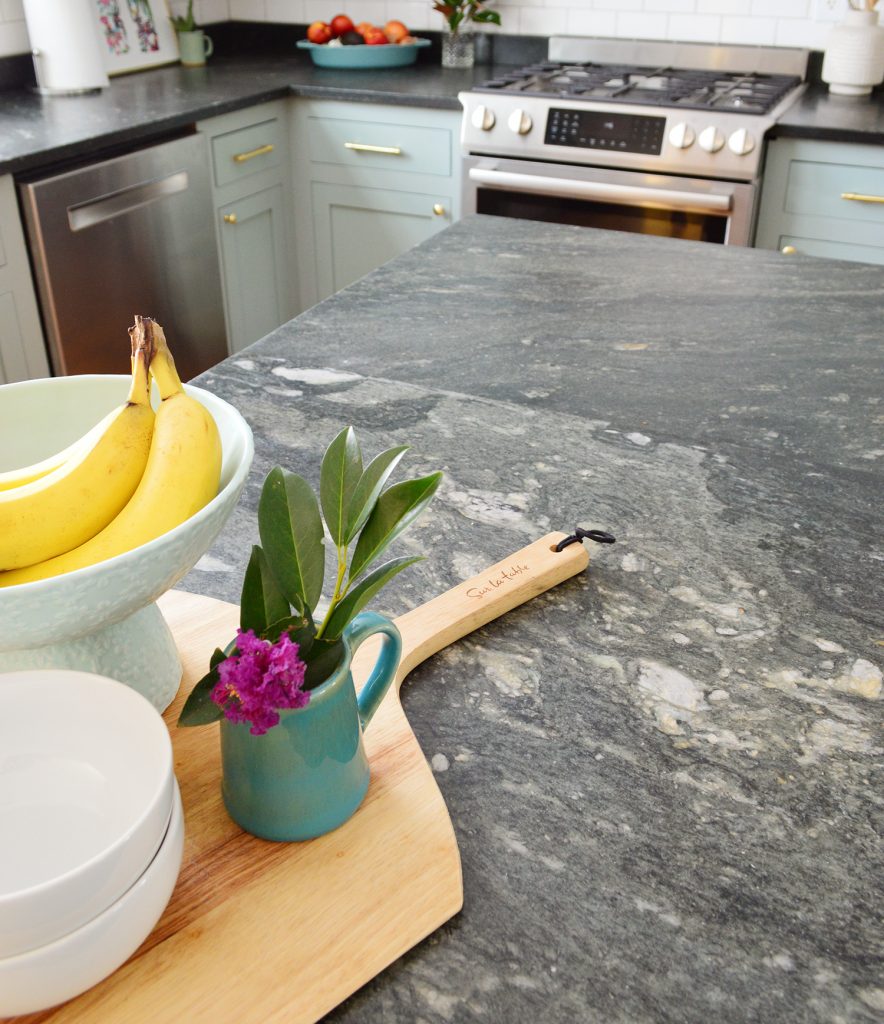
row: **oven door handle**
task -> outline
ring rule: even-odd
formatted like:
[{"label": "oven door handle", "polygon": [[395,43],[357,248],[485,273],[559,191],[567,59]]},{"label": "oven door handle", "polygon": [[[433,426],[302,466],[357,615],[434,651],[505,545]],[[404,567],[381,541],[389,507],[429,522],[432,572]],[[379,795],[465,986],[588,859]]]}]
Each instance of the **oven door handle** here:
[{"label": "oven door handle", "polygon": [[732,196],[725,194],[697,193],[677,190],[576,180],[529,174],[523,174],[473,166],[468,173],[471,181],[489,188],[567,198],[592,199],[626,205],[703,212],[728,212],[732,206]]}]

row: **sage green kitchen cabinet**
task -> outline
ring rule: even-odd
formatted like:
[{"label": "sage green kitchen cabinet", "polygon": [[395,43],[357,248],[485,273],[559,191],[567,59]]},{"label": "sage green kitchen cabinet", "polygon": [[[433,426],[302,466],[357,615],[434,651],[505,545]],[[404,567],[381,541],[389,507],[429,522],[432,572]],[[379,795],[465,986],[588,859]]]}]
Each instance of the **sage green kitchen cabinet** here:
[{"label": "sage green kitchen cabinet", "polygon": [[212,182],[229,348],[233,354],[292,318],[298,312],[297,279],[291,228],[291,170],[286,101],[275,101],[202,122],[197,128],[208,136],[212,166]]},{"label": "sage green kitchen cabinet", "polygon": [[36,297],[12,177],[0,175],[0,384],[49,376],[49,368]]},{"label": "sage green kitchen cabinet", "polygon": [[292,139],[296,186],[295,218],[302,303],[308,306],[320,301],[451,224],[460,215],[459,150],[460,113],[454,111],[331,101],[297,100],[293,106]]},{"label": "sage green kitchen cabinet", "polygon": [[884,264],[884,147],[797,139],[773,139],[768,147],[755,240],[756,247],[778,249],[788,255],[796,252],[807,255]]}]

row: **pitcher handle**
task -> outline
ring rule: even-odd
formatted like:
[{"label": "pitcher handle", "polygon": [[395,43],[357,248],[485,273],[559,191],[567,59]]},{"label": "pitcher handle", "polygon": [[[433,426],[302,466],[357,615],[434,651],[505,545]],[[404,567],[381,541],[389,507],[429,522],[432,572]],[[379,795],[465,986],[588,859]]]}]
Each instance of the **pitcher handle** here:
[{"label": "pitcher handle", "polygon": [[394,678],[399,665],[402,649],[401,637],[398,629],[388,618],[373,612],[362,612],[353,619],[344,630],[342,637],[350,649],[352,655],[364,641],[373,635],[380,634],[382,639],[381,651],[369,677],[357,698],[358,712],[363,731],[368,726]]}]

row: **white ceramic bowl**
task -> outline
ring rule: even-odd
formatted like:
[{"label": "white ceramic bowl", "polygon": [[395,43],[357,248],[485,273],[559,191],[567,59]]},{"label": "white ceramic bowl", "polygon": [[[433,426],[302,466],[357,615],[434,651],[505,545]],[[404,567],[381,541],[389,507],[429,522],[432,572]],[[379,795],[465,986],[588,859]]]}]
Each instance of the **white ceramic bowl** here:
[{"label": "white ceramic bowl", "polygon": [[[61,576],[0,589],[0,664],[11,669],[40,668],[73,668],[117,678],[137,687],[161,710],[170,702],[180,680],[180,668],[170,635],[159,636],[159,612],[148,606],[181,579],[208,549],[233,510],[248,475],[254,449],[251,429],[237,410],[208,391],[187,385],[186,389],[210,410],[219,428],[222,445],[221,485],[218,495],[190,519],[155,540],[109,560]],[[84,434],[104,414],[126,398],[130,376],[84,375],[35,380],[0,387],[0,470],[28,464],[54,453]],[[114,628],[130,619],[129,628]],[[170,676],[178,673],[170,692]]]},{"label": "white ceramic bowl", "polygon": [[17,956],[0,959],[0,1016],[4,1017],[40,1011],[75,997],[104,979],[124,963],[150,934],[171,898],[180,870],[184,844],[184,819],[179,790],[175,782],[172,813],[167,831],[155,856],[143,873],[123,895],[99,915],[80,928],[53,942]]},{"label": "white ceramic bowl", "polygon": [[119,682],[83,673],[65,671],[0,673],[0,905],[0,958],[21,954],[72,932],[105,910],[134,883],[154,857],[168,826],[173,804],[174,778],[172,747],[166,723],[144,697]]}]

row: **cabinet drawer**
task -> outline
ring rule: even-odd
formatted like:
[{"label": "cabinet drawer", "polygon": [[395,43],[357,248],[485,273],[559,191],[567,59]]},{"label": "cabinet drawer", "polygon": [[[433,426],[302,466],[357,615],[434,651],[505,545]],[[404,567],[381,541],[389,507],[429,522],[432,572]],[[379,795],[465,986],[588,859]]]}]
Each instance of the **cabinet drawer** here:
[{"label": "cabinet drawer", "polygon": [[378,169],[448,177],[451,173],[452,133],[446,129],[378,122],[369,123],[348,119],[310,117],[308,130],[311,162],[338,165],[363,169]]},{"label": "cabinet drawer", "polygon": [[214,137],[212,141],[212,150],[215,185],[221,187],[279,165],[285,158],[282,129],[278,119],[274,118],[266,121]]},{"label": "cabinet drawer", "polygon": [[796,159],[790,163],[784,208],[786,213],[884,224],[884,166],[871,166],[859,164],[834,164],[810,160]]}]

